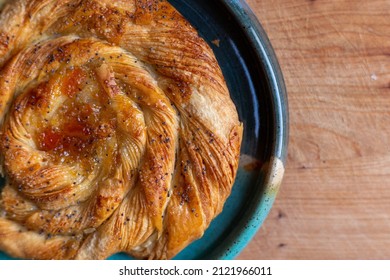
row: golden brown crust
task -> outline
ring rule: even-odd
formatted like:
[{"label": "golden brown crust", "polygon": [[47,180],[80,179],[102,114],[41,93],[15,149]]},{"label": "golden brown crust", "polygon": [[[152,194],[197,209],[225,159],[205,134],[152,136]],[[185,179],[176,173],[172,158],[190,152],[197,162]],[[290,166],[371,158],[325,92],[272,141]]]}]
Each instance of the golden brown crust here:
[{"label": "golden brown crust", "polygon": [[191,242],[201,237],[213,218],[221,212],[235,179],[242,135],[242,128],[218,64],[210,48],[190,25],[168,2],[159,0],[16,0],[5,5],[0,16],[0,121],[2,128],[0,148],[3,172],[7,175],[7,186],[2,190],[0,202],[0,249],[16,257],[39,259],[104,259],[117,252],[126,252],[138,258],[163,259],[171,258]]}]

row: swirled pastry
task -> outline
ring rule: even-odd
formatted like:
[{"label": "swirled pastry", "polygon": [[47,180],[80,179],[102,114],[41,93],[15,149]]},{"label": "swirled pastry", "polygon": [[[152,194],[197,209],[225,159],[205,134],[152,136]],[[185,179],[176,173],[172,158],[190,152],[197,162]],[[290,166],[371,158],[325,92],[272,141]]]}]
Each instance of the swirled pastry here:
[{"label": "swirled pastry", "polygon": [[125,252],[138,258],[161,259],[171,258],[191,242],[200,238],[214,217],[220,213],[233,185],[238,164],[242,130],[235,107],[230,98],[222,73],[210,48],[178,12],[165,0],[16,0],[3,4],[0,20],[0,80],[1,166],[7,182],[1,193],[0,210],[0,249],[15,257],[34,259],[104,259],[117,252]]}]

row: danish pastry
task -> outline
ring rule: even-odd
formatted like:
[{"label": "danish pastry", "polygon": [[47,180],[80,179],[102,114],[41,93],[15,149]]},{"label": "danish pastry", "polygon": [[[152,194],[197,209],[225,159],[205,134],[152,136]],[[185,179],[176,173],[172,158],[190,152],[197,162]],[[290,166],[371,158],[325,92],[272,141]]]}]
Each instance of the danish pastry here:
[{"label": "danish pastry", "polygon": [[5,180],[0,199],[0,249],[15,257],[31,259],[104,259],[117,252],[125,252],[140,259],[168,259],[173,257],[191,242],[201,237],[212,220],[220,213],[233,185],[238,165],[243,128],[216,59],[211,49],[195,30],[166,0],[16,0],[3,3],[0,18],[0,139],[1,167]]}]

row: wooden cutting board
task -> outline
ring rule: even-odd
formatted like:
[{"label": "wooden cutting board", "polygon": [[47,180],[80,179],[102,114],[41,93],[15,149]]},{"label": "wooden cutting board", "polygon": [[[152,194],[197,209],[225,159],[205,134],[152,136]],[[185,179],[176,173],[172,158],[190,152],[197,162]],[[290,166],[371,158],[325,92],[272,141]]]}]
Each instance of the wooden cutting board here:
[{"label": "wooden cutting board", "polygon": [[243,259],[390,259],[390,0],[247,0],[267,32],[279,60],[285,79],[289,98],[290,116],[290,144],[285,178],[275,204],[268,218],[254,239],[238,258]]}]

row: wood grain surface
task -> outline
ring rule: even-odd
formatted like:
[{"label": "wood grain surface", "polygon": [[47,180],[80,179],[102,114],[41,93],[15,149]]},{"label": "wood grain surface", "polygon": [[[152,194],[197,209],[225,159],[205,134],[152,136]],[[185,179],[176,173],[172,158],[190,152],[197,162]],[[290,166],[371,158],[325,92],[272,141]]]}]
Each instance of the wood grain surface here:
[{"label": "wood grain surface", "polygon": [[290,118],[290,144],[285,178],[272,211],[260,231],[237,259],[390,259],[390,0],[247,0],[268,34],[279,60],[285,79],[289,98]]}]

